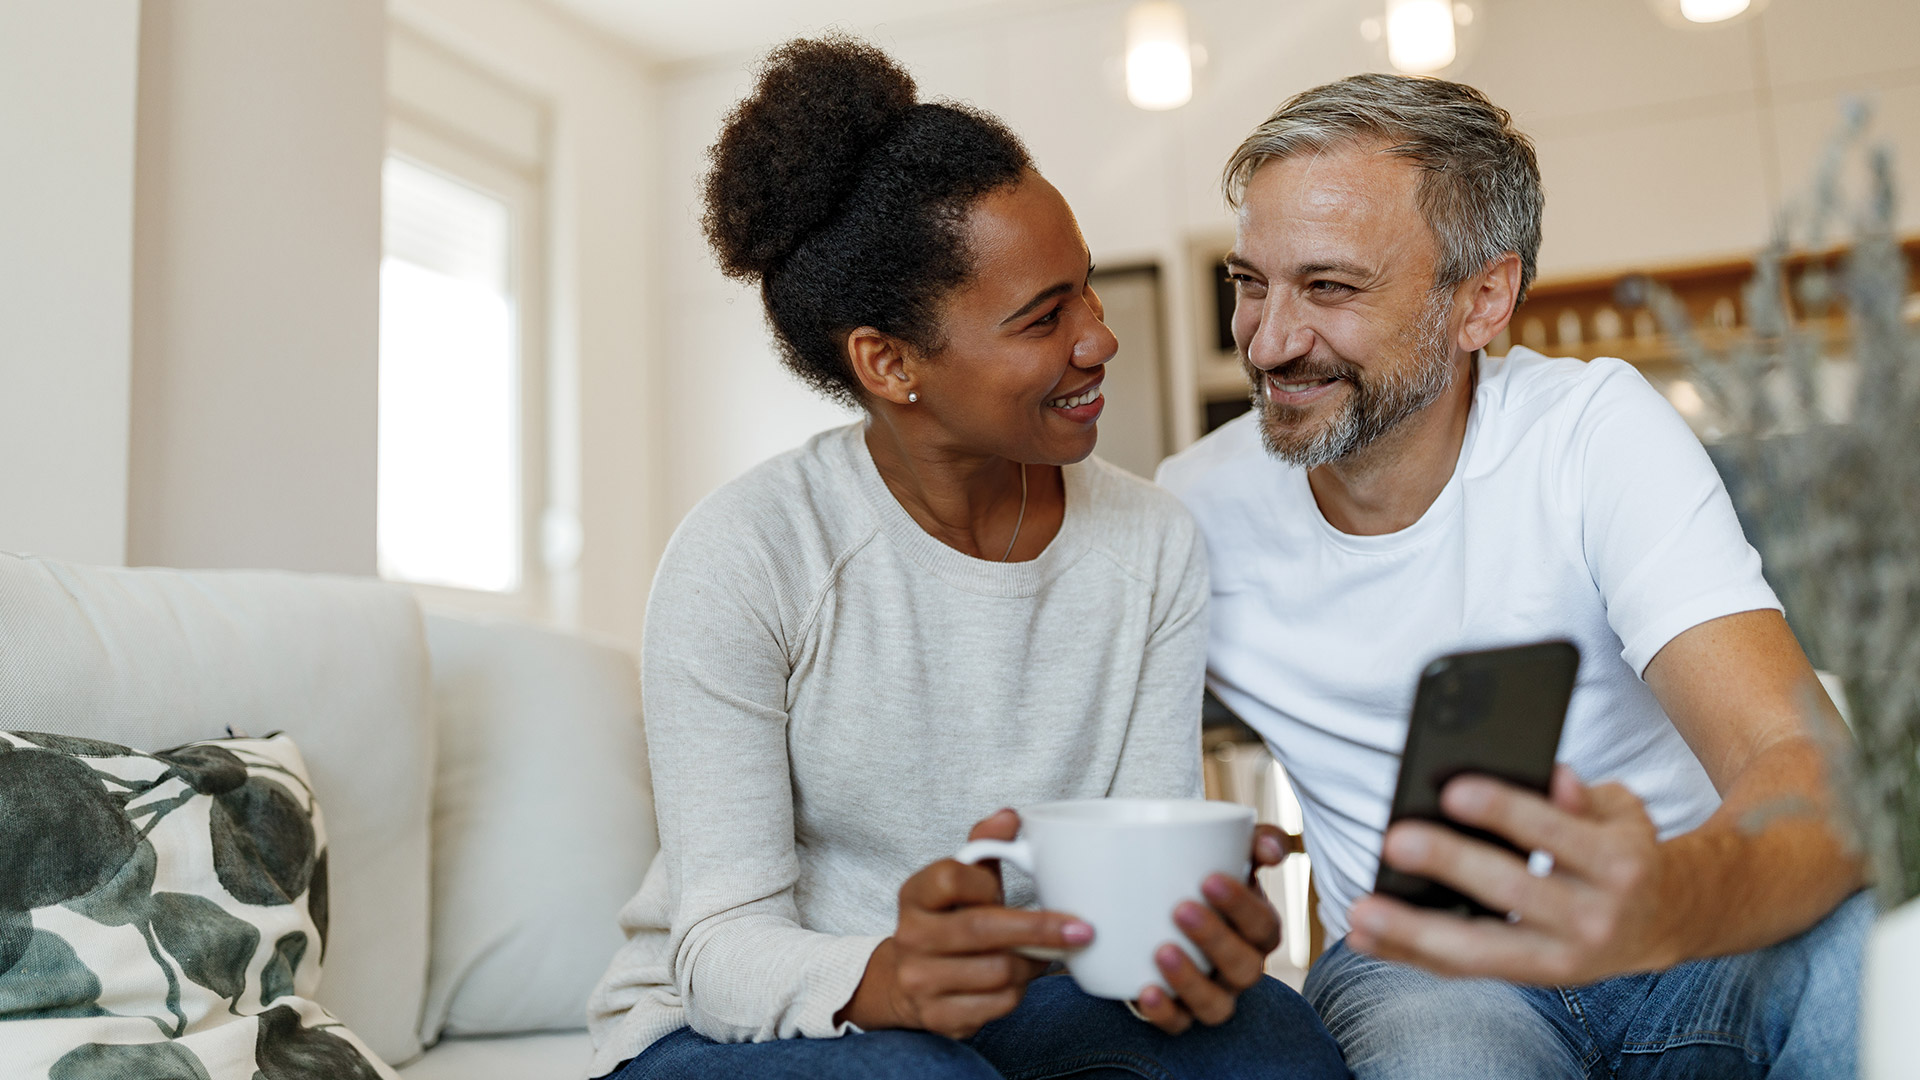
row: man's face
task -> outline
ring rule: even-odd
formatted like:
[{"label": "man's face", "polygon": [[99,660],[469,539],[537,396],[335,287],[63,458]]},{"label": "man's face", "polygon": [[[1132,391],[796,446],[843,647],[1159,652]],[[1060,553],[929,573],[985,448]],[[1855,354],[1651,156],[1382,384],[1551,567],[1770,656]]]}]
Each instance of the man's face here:
[{"label": "man's face", "polygon": [[1253,386],[1253,398],[1267,450],[1283,460],[1309,468],[1350,458],[1438,399],[1451,385],[1456,372],[1451,295],[1433,290],[1437,248],[1415,199],[1420,170],[1376,144],[1360,144],[1268,162],[1254,173],[1244,194],[1228,266],[1237,286],[1233,333]]}]

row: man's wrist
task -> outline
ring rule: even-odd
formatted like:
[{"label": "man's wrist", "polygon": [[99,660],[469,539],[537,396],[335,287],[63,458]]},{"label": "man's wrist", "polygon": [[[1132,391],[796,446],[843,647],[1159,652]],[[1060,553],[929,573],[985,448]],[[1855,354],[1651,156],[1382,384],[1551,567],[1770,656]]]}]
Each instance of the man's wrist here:
[{"label": "man's wrist", "polygon": [[1724,900],[1730,881],[1729,868],[1740,863],[1742,842],[1738,835],[1727,835],[1710,824],[1659,843],[1654,850],[1659,860],[1657,902],[1649,944],[1649,970],[1662,970],[1693,959],[1729,952],[1721,940],[1729,931],[1729,906]]}]

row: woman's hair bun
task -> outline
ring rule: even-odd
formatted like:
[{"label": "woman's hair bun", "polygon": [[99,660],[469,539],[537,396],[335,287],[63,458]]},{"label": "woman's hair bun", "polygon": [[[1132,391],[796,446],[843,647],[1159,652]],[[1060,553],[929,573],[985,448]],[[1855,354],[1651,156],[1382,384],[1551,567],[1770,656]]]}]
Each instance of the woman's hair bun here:
[{"label": "woman's hair bun", "polygon": [[791,254],[807,235],[836,213],[858,181],[861,158],[888,136],[916,104],[916,87],[909,74],[878,48],[852,38],[835,36],[792,41],[768,55],[752,94],[731,111],[710,154],[711,168],[706,179],[704,228],[726,274],[739,278],[757,278]]}]

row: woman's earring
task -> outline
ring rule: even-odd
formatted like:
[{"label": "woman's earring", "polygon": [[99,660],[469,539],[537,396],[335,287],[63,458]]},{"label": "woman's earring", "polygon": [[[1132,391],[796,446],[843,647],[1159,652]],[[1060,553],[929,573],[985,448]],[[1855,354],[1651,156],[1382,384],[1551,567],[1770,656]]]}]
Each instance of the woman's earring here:
[{"label": "woman's earring", "polygon": [[916,392],[910,392],[907,399],[909,403],[917,403],[918,399],[918,396]]}]

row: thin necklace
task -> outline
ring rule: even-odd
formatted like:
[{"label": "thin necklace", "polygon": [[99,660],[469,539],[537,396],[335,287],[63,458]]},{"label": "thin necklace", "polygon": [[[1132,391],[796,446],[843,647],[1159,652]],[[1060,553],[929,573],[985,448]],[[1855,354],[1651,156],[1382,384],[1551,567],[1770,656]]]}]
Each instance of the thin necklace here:
[{"label": "thin necklace", "polygon": [[1016,543],[1024,517],[1028,495],[1027,480],[1024,463],[1020,463],[1020,473],[1022,484],[1022,495],[1020,509],[1013,534],[1005,553],[1000,561],[1004,563],[1009,559]]}]

